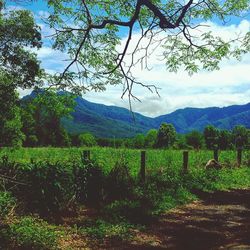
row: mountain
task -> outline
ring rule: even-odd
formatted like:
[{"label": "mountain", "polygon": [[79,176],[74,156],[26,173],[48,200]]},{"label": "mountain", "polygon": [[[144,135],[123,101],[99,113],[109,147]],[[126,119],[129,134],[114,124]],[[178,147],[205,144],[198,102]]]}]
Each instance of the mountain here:
[{"label": "mountain", "polygon": [[210,124],[222,129],[232,129],[236,125],[243,125],[250,128],[250,103],[244,105],[236,105],[220,108],[216,107],[206,108],[190,108],[180,109],[172,113],[165,115],[154,118],[156,119],[158,127],[162,122],[172,123],[175,127],[179,133],[185,133],[189,132],[193,130],[197,130],[202,131],[206,125]]},{"label": "mountain", "polygon": [[151,128],[153,128],[156,126],[154,118],[150,118],[137,113],[132,114],[128,109],[122,108],[114,106],[107,106],[102,104],[98,104],[90,102],[80,97],[77,97],[75,110],[72,114],[73,119],[63,119],[62,121],[64,126],[68,131],[68,132],[76,134],[84,131],[88,131],[94,134],[99,137],[131,137],[139,133],[144,133]]},{"label": "mountain", "polygon": [[162,122],[172,123],[175,127],[178,133],[186,133],[195,130],[202,131],[206,125],[211,124],[221,129],[231,129],[236,125],[243,125],[250,129],[250,103],[243,105],[235,105],[222,108],[215,107],[207,108],[191,108],[179,109],[172,113],[154,118],[147,117],[137,113],[131,114],[131,112],[127,109],[114,106],[108,106],[101,104],[92,103],[80,97],[77,97],[75,110],[72,114],[72,119],[62,119],[63,126],[71,133],[76,134],[86,131],[88,131],[99,137],[131,137],[139,133],[145,133],[150,129],[154,128],[158,129]]}]

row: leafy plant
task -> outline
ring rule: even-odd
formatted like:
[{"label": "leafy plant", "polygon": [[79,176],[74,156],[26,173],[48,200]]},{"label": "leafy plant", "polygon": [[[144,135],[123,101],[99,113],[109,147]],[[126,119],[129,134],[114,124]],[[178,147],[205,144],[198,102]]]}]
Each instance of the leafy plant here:
[{"label": "leafy plant", "polygon": [[89,204],[96,205],[101,202],[103,197],[102,193],[104,182],[104,175],[103,171],[97,163],[88,159],[83,159],[81,163],[77,162],[74,167],[75,187],[75,189],[77,201],[91,203]]},{"label": "leafy plant", "polygon": [[132,177],[130,173],[128,165],[125,161],[121,160],[122,161],[117,161],[114,167],[110,172],[107,177],[106,184],[106,190],[108,198],[108,199],[113,200],[118,199],[122,199],[126,198],[131,197],[133,188],[134,188],[135,184],[135,182]]},{"label": "leafy plant", "polygon": [[46,249],[57,249],[58,238],[59,234],[53,227],[48,225],[44,220],[37,219],[30,217],[24,217],[19,221],[11,225],[6,229],[1,232],[4,234],[5,239],[11,247],[10,249],[37,249],[37,250],[41,249],[45,250]]},{"label": "leafy plant", "polygon": [[0,192],[0,218],[1,220],[5,218],[12,212],[16,205],[16,199],[10,194],[12,193],[6,192]]},{"label": "leafy plant", "polygon": [[103,220],[97,220],[95,223],[86,227],[81,229],[82,232],[87,233],[88,236],[94,239],[101,240],[107,239],[127,240],[132,237],[130,230],[130,229],[134,227],[130,224],[124,222],[116,223],[110,223]]}]

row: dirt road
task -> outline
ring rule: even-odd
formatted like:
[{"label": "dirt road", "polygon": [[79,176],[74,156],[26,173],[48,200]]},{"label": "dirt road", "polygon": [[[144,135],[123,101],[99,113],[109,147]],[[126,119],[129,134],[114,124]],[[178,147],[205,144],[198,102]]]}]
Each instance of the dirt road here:
[{"label": "dirt road", "polygon": [[136,236],[136,240],[126,245],[114,247],[113,249],[166,249],[197,250],[220,249],[232,249],[250,250],[250,190],[237,190],[228,192],[218,192],[213,194],[201,193],[197,194],[201,200],[185,206],[181,207],[163,215],[159,221],[151,226],[144,232],[135,232]]}]

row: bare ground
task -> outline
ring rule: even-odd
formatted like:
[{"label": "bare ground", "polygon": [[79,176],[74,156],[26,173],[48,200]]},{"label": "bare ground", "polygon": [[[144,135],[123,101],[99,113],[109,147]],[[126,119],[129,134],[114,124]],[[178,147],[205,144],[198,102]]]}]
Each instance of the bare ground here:
[{"label": "bare ground", "polygon": [[126,244],[110,247],[110,249],[163,249],[196,250],[221,249],[241,249],[246,250],[250,249],[250,190],[236,190],[228,192],[217,192],[213,194],[202,193],[202,192],[197,193],[201,200],[192,203],[188,205],[177,208],[163,215],[158,222],[152,225],[144,232],[135,232],[135,240]]},{"label": "bare ground", "polygon": [[222,191],[211,194],[203,192],[195,192],[200,200],[172,210],[162,215],[158,221],[147,227],[144,231],[134,230],[134,235],[133,240],[129,240],[125,242],[115,240],[113,241],[106,241],[101,245],[89,241],[78,236],[72,237],[70,242],[66,242],[63,249],[71,248],[69,249],[116,249],[120,250],[131,249],[166,249],[189,250],[213,250],[217,249],[244,250],[250,250],[250,189],[242,190]]}]

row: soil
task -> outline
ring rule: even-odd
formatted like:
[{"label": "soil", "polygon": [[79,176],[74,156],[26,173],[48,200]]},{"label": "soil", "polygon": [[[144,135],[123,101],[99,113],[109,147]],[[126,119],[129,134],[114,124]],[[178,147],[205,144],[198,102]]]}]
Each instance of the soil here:
[{"label": "soil", "polygon": [[146,229],[145,232],[135,232],[135,241],[118,246],[111,247],[110,249],[168,249],[189,250],[228,249],[232,250],[237,249],[246,250],[250,250],[250,190],[235,190],[231,191],[222,191],[211,194],[200,192],[195,192],[200,200],[173,210],[161,216],[160,220]]},{"label": "soil", "polygon": [[[133,239],[126,242],[117,240],[111,241],[106,241],[100,245],[95,242],[90,242],[86,239],[75,235],[69,242],[65,242],[63,249],[70,247],[70,249],[115,249],[119,250],[132,249],[140,249],[144,250],[151,249],[201,250],[250,250],[250,189],[246,190],[219,191],[212,194],[203,192],[194,192],[199,198],[199,200],[172,210],[160,216],[159,220],[146,227],[143,231],[135,230]],[[87,213],[87,217],[91,216]]]}]

